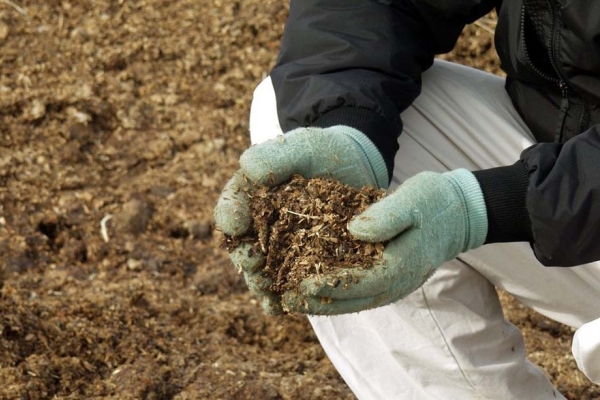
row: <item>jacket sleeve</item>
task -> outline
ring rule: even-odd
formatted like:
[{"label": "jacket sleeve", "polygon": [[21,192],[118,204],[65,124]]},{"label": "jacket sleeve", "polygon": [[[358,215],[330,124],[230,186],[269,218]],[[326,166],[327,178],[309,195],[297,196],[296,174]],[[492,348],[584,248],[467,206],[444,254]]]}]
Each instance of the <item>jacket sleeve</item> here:
[{"label": "jacket sleeve", "polygon": [[587,131],[563,143],[544,143],[535,145],[524,151],[521,157],[529,173],[529,187],[526,197],[526,204],[531,220],[534,252],[543,265],[572,266],[600,260],[599,234],[600,230],[600,126],[595,126]]},{"label": "jacket sleeve", "polygon": [[299,127],[312,126],[326,127],[341,124],[352,126],[366,134],[382,153],[390,173],[393,167],[393,159],[398,147],[397,139],[402,129],[400,113],[410,105],[420,92],[420,74],[431,65],[435,54],[447,52],[453,48],[464,26],[493,9],[495,1],[481,0],[292,0],[277,62],[271,74],[277,101],[278,115],[283,132]]},{"label": "jacket sleeve", "polygon": [[536,144],[523,151],[519,161],[513,165],[474,172],[482,188],[488,212],[489,229],[486,243],[514,241],[530,241],[536,257],[545,266],[574,266],[600,260],[599,234],[600,230],[600,126],[596,125],[564,143],[542,143]]}]

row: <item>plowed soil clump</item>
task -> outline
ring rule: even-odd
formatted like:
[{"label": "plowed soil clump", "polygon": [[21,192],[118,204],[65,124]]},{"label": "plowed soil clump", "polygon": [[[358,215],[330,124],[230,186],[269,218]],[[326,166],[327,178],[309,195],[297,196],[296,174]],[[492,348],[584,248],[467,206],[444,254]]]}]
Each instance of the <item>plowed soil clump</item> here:
[{"label": "plowed soil clump", "polygon": [[354,188],[334,180],[319,178],[308,179],[296,174],[290,181],[274,187],[258,186],[250,193],[253,224],[253,228],[244,237],[227,239],[229,249],[241,242],[249,242],[253,244],[252,251],[261,252],[266,256],[264,271],[273,278],[272,291],[280,293],[290,290],[297,290],[301,281],[308,276],[317,276],[350,267],[370,268],[382,255],[384,243],[368,243],[356,239],[348,232],[347,223],[354,217],[385,195],[385,191],[372,187]]}]

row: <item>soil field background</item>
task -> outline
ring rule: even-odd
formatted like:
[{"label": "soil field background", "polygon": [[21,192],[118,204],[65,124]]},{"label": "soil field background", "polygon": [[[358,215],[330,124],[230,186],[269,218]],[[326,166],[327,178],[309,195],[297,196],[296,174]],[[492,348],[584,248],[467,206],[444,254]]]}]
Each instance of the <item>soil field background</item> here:
[{"label": "soil field background", "polygon": [[[287,12],[287,0],[202,1],[120,0],[1,0],[0,5],[0,311],[0,399],[350,399],[354,397],[323,352],[305,317],[268,318],[246,289],[220,245],[219,233],[213,230],[212,211],[220,190],[237,167],[238,157],[249,144],[247,120],[252,91],[273,65]],[[599,399],[600,391],[578,371],[570,351],[573,330],[530,311],[505,294],[501,294],[508,318],[524,331],[529,358],[542,367],[568,399]],[[457,48],[447,58],[493,72],[499,72],[490,30],[495,20],[491,17],[466,29]]]}]

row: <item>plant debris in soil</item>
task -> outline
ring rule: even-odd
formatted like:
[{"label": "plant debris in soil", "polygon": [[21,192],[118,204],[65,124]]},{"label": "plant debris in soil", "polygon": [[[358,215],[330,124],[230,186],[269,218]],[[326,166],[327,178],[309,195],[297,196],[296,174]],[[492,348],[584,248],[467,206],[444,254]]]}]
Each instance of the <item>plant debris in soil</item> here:
[{"label": "plant debris in soil", "polygon": [[351,267],[371,268],[376,260],[381,258],[385,243],[369,243],[355,239],[348,231],[347,224],[350,220],[385,195],[385,191],[372,187],[354,188],[334,180],[321,178],[307,179],[300,175],[294,175],[289,181],[273,187],[259,186],[252,188],[250,192],[253,227],[246,235],[236,238],[226,238],[226,247],[230,250],[242,242],[249,242],[253,244],[252,251],[261,252],[267,257],[263,271],[273,278],[271,290],[276,293],[297,290],[303,279],[312,276],[318,276]]}]

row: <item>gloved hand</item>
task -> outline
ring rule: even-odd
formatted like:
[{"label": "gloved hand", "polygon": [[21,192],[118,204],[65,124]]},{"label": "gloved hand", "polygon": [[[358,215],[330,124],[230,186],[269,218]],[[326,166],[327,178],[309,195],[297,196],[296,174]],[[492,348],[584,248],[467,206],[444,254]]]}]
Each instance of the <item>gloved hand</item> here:
[{"label": "gloved hand", "polygon": [[[348,228],[351,234],[362,241],[377,242],[391,240],[385,247],[382,259],[371,269],[356,268],[343,270],[335,275],[322,275],[318,278],[307,278],[301,283],[301,293],[286,293],[283,300],[284,308],[308,314],[330,315],[356,312],[388,304],[406,296],[423,285],[441,264],[456,257],[460,253],[483,245],[487,234],[487,215],[483,195],[478,182],[472,173],[464,169],[459,169],[444,174],[423,172],[409,179],[392,194],[372,205],[364,212],[350,221]],[[343,282],[334,286],[332,282]]]},{"label": "gloved hand", "polygon": [[[387,189],[388,184],[388,175],[384,160],[372,142],[358,130],[347,126],[336,126],[328,128],[299,128],[277,138],[254,146],[246,150],[240,158],[240,168],[226,185],[219,199],[214,212],[216,227],[229,236],[241,236],[251,227],[250,205],[246,190],[251,183],[273,186],[288,180],[295,174],[300,174],[307,178],[322,177],[334,179],[357,188],[369,185]],[[251,246],[244,243],[229,254],[236,268],[243,272],[250,290],[263,299],[263,309],[272,314],[282,313],[279,295],[275,296],[269,289],[272,281],[260,271],[265,261],[263,254],[251,254],[249,250]]]}]

